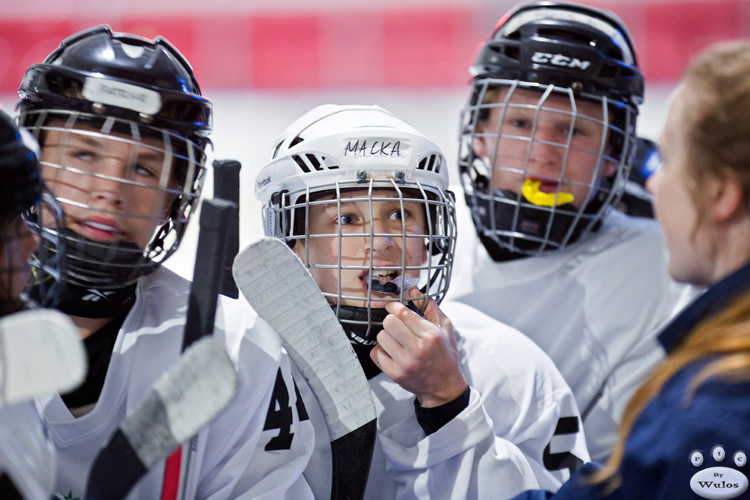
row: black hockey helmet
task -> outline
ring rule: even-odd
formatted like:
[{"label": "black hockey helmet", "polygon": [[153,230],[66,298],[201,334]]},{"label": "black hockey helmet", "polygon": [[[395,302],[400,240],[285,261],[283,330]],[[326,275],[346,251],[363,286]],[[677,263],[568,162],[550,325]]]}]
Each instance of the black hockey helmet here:
[{"label": "black hockey helmet", "polygon": [[[27,71],[19,89],[21,100],[20,109],[23,114],[40,109],[62,109],[104,116],[112,116],[178,132],[202,148],[206,146],[212,125],[212,104],[202,96],[191,66],[175,47],[160,35],[153,40],[130,34],[112,32],[108,25],[100,25],[79,32],[65,39],[42,63],[32,65]],[[102,83],[96,87],[86,87],[87,79],[93,79]]]},{"label": "black hockey helmet", "polygon": [[574,3],[551,1],[538,1],[520,5],[503,16],[498,22],[491,38],[482,44],[470,72],[477,79],[488,77],[501,79],[516,80],[571,88],[578,93],[601,95],[634,106],[642,103],[644,91],[644,78],[637,65],[635,49],[625,24],[612,12]]},{"label": "black hockey helmet", "polygon": [[[148,187],[128,178],[114,179],[129,189],[139,188],[150,189],[173,201],[165,218],[163,211],[151,214],[128,214],[126,209],[113,215],[153,220],[156,228],[150,241],[145,245],[119,241],[110,244],[91,240],[65,227],[62,232],[69,254],[65,281],[81,289],[112,290],[129,289],[141,275],[147,274],[176,251],[199,199],[205,172],[206,152],[212,125],[212,104],[202,94],[190,65],[174,46],[161,36],[151,40],[131,34],[115,33],[106,24],[78,32],[65,39],[43,62],[29,67],[19,88],[21,124],[36,136],[44,151],[46,138],[51,132],[94,137],[101,145],[118,142],[136,150],[141,146],[162,155],[170,171],[159,179],[159,185]],[[52,176],[77,175],[80,181],[69,181],[73,185],[84,187],[92,180],[107,175],[100,172],[86,172],[68,165],[69,160],[62,155],[45,161],[42,173],[47,185],[55,192]],[[68,215],[77,207],[87,207],[83,201],[59,198]]]},{"label": "black hockey helmet", "polygon": [[[29,246],[19,244],[19,239],[31,237],[30,231],[40,239],[57,239],[55,235],[44,232],[40,224],[36,223],[39,214],[46,212],[50,225],[58,226],[62,216],[62,210],[59,204],[46,190],[40,176],[38,157],[38,145],[30,133],[18,127],[14,119],[0,109],[0,247],[5,260],[0,263],[2,274],[0,293],[0,316],[13,312],[24,306],[34,306],[49,307],[56,301],[57,281],[62,271],[63,257],[57,254],[49,255],[44,266],[48,279],[43,283],[39,283],[37,296],[32,300],[25,292],[19,297],[20,290],[13,290],[18,279],[15,275],[25,275],[28,271],[28,267],[19,268],[13,252],[20,252]],[[37,255],[32,255],[29,264],[36,275],[43,266]],[[25,220],[26,230],[20,230],[15,224],[22,215]]]},{"label": "black hockey helmet", "polygon": [[5,222],[22,213],[38,202],[42,192],[42,183],[38,168],[36,145],[30,135],[23,135],[12,118],[3,111],[0,112],[0,221]]},{"label": "black hockey helmet", "polygon": [[[481,44],[470,70],[472,77],[472,92],[462,115],[459,161],[460,178],[479,238],[495,261],[532,256],[563,249],[599,228],[605,214],[619,202],[633,161],[638,105],[643,101],[644,79],[638,67],[633,43],[623,22],[612,12],[570,2],[536,1],[514,7],[498,21],[490,39]],[[591,196],[578,206],[556,201],[548,206],[540,206],[526,198],[519,189],[497,189],[496,176],[512,175],[522,179],[528,174],[533,143],[545,143],[531,133],[527,137],[515,136],[504,129],[486,130],[482,126],[494,110],[519,109],[512,95],[526,92],[538,93],[540,99],[533,107],[538,116],[553,105],[547,104],[553,97],[570,102],[570,112],[563,112],[573,123],[577,120],[599,121],[605,129],[606,138],[596,150],[586,151],[590,156],[599,158],[594,177],[585,182]],[[501,140],[525,143],[526,157],[522,164],[512,166],[499,164],[492,158],[479,158],[473,148],[477,138],[490,145],[486,150],[497,151]],[[567,139],[553,144],[564,159],[558,181],[562,186],[568,154],[573,148],[574,137],[570,135]],[[598,103],[604,117],[584,116],[575,104],[578,100]],[[614,174],[602,175],[604,165],[617,164]],[[495,101],[499,89],[506,89],[506,98],[501,102]],[[536,117],[531,130],[536,130]]]}]

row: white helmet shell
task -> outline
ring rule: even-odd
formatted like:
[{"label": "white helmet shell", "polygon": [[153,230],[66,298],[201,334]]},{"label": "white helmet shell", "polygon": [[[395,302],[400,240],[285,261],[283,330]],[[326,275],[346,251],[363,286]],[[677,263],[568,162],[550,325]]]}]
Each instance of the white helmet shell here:
[{"label": "white helmet shell", "polygon": [[256,198],[266,205],[273,194],[284,191],[295,192],[307,187],[312,193],[322,186],[329,186],[339,181],[364,182],[370,180],[392,180],[398,183],[416,183],[444,190],[448,189],[448,175],[445,159],[439,147],[411,126],[379,106],[353,105],[343,106],[330,104],[316,107],[292,123],[281,136],[274,147],[270,162],[258,175],[255,187]]},{"label": "white helmet shell", "polygon": [[[276,142],[270,161],[258,174],[255,187],[256,198],[263,203],[264,234],[284,240],[293,248],[300,239],[309,250],[309,237],[319,241],[343,240],[369,246],[363,253],[365,262],[353,263],[335,255],[332,262],[321,256],[305,258],[308,269],[338,269],[338,290],[322,287],[324,295],[335,308],[337,316],[352,342],[367,345],[373,344],[386,313],[386,302],[399,301],[414,308],[427,306],[426,298],[434,298],[439,304],[447,290],[452,269],[456,233],[454,196],[448,190],[449,182],[446,161],[439,147],[410,125],[379,106],[351,105],[324,105],[313,109],[294,122]],[[420,207],[424,218],[418,229],[401,224],[400,228],[376,229],[372,216],[364,216],[358,229],[349,228],[344,236],[340,225],[338,232],[309,233],[308,214],[312,206],[328,206],[339,211],[337,221],[342,217],[340,200],[345,197],[352,202],[369,204],[371,215],[374,204],[401,199],[401,214],[394,219],[403,221],[408,218],[404,206]],[[385,237],[401,241],[402,250],[407,242],[421,241],[427,256],[423,262],[406,262],[405,251],[397,261],[384,262],[382,256],[376,260],[373,240]],[[342,272],[351,277],[356,271],[362,284],[361,290],[342,285]],[[420,291],[419,298],[408,295],[412,287]]]}]

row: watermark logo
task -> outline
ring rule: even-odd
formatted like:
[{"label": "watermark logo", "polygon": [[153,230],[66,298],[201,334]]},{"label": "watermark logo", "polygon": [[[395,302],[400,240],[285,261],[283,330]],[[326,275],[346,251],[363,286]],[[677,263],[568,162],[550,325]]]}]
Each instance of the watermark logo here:
[{"label": "watermark logo", "polygon": [[[748,478],[740,471],[729,467],[721,466],[715,466],[699,470],[693,475],[690,481],[691,490],[701,497],[714,500],[731,499],[740,495],[748,489]],[[713,460],[718,463],[723,462],[726,457],[726,452],[722,446],[715,446],[711,453]],[[689,459],[694,467],[699,468],[703,466],[704,462],[703,454],[699,451],[694,451]],[[744,452],[738,450],[733,457],[734,465],[739,468],[743,467],[747,462],[747,458]]]}]

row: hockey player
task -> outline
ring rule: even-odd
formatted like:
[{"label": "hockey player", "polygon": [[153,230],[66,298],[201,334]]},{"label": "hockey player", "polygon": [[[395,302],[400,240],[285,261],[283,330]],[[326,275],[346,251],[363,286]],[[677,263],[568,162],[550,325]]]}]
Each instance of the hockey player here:
[{"label": "hockey player", "polygon": [[659,329],[689,298],[693,291],[675,284],[664,271],[665,251],[662,235],[655,221],[629,217],[614,210],[627,179],[633,153],[637,108],[643,97],[643,79],[627,29],[613,13],[582,5],[562,2],[534,2],[518,6],[502,17],[491,39],[482,44],[471,70],[473,77],[472,94],[462,116],[459,167],[466,201],[477,234],[465,230],[458,244],[456,273],[448,300],[467,304],[524,332],[553,359],[573,391],[582,414],[589,450],[594,460],[608,456],[626,403],[643,378],[665,354],[654,338]]},{"label": "hockey player", "polygon": [[3,194],[0,200],[0,266],[0,317],[19,311],[24,307],[22,293],[31,277],[31,268],[29,262],[38,246],[39,236],[25,222],[22,216],[26,211],[40,207],[43,190],[43,184],[39,175],[37,155],[39,150],[36,142],[28,132],[19,129],[11,117],[0,109],[0,171]]},{"label": "hockey player", "polygon": [[[663,228],[669,253],[668,273],[676,280],[709,288],[678,315],[658,336],[668,354],[665,362],[652,372],[627,405],[617,445],[604,468],[588,463],[552,498],[559,499],[626,499],[747,498],[747,451],[750,447],[750,332],[747,327],[750,316],[750,142],[750,85],[746,76],[750,70],[750,44],[746,40],[726,42],[707,48],[692,61],[674,96],[659,144],[665,165],[650,177],[646,185],[654,198],[655,215]],[[536,490],[519,498],[549,499],[551,495]]]},{"label": "hockey player", "polygon": [[[456,229],[453,195],[448,190],[448,167],[438,147],[409,125],[380,107],[322,105],[301,116],[277,139],[270,162],[257,175],[256,196],[264,205],[264,225],[267,235],[284,239],[306,265],[335,312],[358,357],[376,401],[378,433],[365,498],[505,498],[534,482],[554,490],[587,456],[576,407],[569,389],[550,360],[522,334],[462,304],[442,312],[438,305],[447,290],[453,264]],[[328,498],[331,481],[330,448],[320,409],[306,384],[300,390],[316,430],[316,450],[305,474],[317,498]]]},{"label": "hockey player", "polygon": [[[75,320],[86,346],[90,368],[85,382],[77,390],[37,401],[59,455],[57,492],[68,499],[82,497],[93,458],[128,412],[136,407],[158,377],[180,358],[189,284],[160,265],[176,249],[200,194],[212,115],[210,102],[203,97],[189,65],[174,47],[161,37],[150,40],[128,34],[114,33],[105,25],[80,32],[63,41],[42,63],[30,66],[19,89],[21,120],[38,138],[42,147],[43,177],[66,211],[65,225],[59,232],[68,260],[58,308]],[[220,296],[213,339],[228,351],[238,370],[237,395],[220,416],[168,460],[160,462],[147,473],[127,498],[149,499],[182,497],[221,499],[256,498],[312,498],[301,474],[313,446],[311,423],[278,419],[281,401],[294,405],[295,394],[291,373],[278,336],[245,305]]]},{"label": "hockey player", "polygon": [[[0,111],[0,227],[0,317],[4,318],[26,307],[22,292],[31,277],[31,268],[29,262],[37,248],[39,236],[33,225],[27,225],[21,215],[31,210],[38,214],[42,208],[43,184],[39,175],[37,155],[38,147],[31,135],[18,129],[14,121],[4,112]],[[54,487],[56,458],[53,445],[46,434],[32,401],[0,407],[0,492],[3,498],[38,499],[49,499]],[[4,362],[5,358],[13,356],[13,345],[4,345],[0,362],[3,366],[3,396],[7,391],[8,375]],[[53,290],[50,286],[41,298],[46,302]],[[48,196],[47,201],[54,202]]]}]

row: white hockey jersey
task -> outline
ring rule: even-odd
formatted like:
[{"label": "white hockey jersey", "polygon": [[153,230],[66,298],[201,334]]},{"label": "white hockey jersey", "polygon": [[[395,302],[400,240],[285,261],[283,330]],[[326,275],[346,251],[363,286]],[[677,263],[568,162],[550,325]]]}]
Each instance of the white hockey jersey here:
[{"label": "white hockey jersey", "polygon": [[[509,498],[522,491],[539,486],[554,492],[570,475],[564,465],[549,471],[544,464],[560,464],[556,459],[565,456],[572,462],[588,460],[583,432],[559,432],[559,421],[579,422],[578,413],[572,393],[551,361],[540,349],[520,333],[462,304],[453,304],[442,310],[450,318],[456,332],[462,370],[471,388],[469,406],[439,430],[426,437],[415,416],[414,395],[404,390],[382,372],[369,381],[378,414],[378,432],[365,496],[366,500],[397,499],[439,500],[444,499]],[[298,377],[302,397],[316,430],[316,450],[304,474],[318,499],[330,498],[331,468],[329,437],[320,408],[304,380]]]},{"label": "white hockey jersey", "polygon": [[[55,484],[56,464],[56,457],[53,444],[47,436],[33,402],[29,401],[0,408],[0,473],[7,474],[22,497],[27,500],[49,500]],[[1,492],[3,499],[9,492]]]},{"label": "white hockey jersey", "polygon": [[650,219],[628,217],[615,210],[605,218],[601,229],[576,246],[548,256],[525,258],[499,263],[493,261],[477,237],[467,209],[461,205],[461,229],[456,251],[457,259],[447,300],[465,303],[504,323],[511,325],[529,337],[551,357],[574,393],[583,418],[588,448],[594,461],[605,459],[614,444],[619,423],[626,404],[645,376],[665,356],[655,337],[663,325],[696,295],[696,289],[675,283],[667,274],[666,251],[658,224]]},{"label": "white hockey jersey", "polygon": [[[184,498],[211,499],[308,499],[313,497],[302,475],[314,443],[311,424],[297,419],[295,392],[288,359],[277,334],[244,303],[220,296],[216,314],[214,340],[228,351],[238,370],[237,393],[225,410],[199,433],[188,469],[189,442],[183,445],[181,478],[187,473],[187,487]],[[91,465],[98,451],[107,441],[127,413],[136,407],[158,377],[180,357],[190,283],[165,268],[161,268],[139,280],[135,304],[120,329],[99,401],[91,412],[79,418],[74,418],[58,395],[36,400],[57,449],[59,466],[56,491],[64,498],[82,498]],[[163,461],[149,471],[126,498],[133,500],[161,499],[165,465]]]}]

